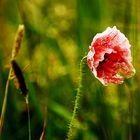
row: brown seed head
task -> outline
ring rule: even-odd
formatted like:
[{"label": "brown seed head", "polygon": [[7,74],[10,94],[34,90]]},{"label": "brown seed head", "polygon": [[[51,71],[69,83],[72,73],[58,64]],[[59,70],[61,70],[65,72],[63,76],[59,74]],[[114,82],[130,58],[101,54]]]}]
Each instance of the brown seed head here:
[{"label": "brown seed head", "polygon": [[20,89],[24,97],[26,97],[28,93],[28,90],[24,79],[23,74],[20,68],[16,62],[17,61],[13,60],[11,62],[13,70],[18,82],[19,86]]},{"label": "brown seed head", "polygon": [[17,56],[20,49],[23,37],[24,33],[24,25],[19,25],[16,35],[14,44],[12,52],[12,59],[13,59]]}]

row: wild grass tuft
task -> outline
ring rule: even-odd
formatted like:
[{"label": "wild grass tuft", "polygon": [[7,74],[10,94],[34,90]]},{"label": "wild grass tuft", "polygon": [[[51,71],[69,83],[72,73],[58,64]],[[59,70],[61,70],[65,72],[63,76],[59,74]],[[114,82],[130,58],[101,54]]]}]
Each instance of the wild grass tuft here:
[{"label": "wild grass tuft", "polygon": [[[18,54],[20,49],[23,36],[24,32],[24,25],[19,25],[16,35],[15,40],[12,51],[12,55],[11,58],[12,60],[15,59],[15,58]],[[8,78],[6,84],[5,93],[3,103],[1,115],[1,120],[0,131],[1,134],[2,130],[2,129],[4,121],[5,114],[6,110],[7,100],[8,93],[8,89],[10,82],[12,74],[12,67],[10,67]]]},{"label": "wild grass tuft", "polygon": [[15,59],[19,52],[21,45],[24,33],[24,25],[19,25],[15,38],[15,41],[13,46],[11,58],[11,62],[8,78],[6,84],[5,93],[2,109],[0,121],[0,133],[2,133],[2,129],[4,122],[5,115],[7,102],[8,90],[11,79],[12,80],[16,78],[18,82],[18,84],[23,96],[24,96],[27,108],[28,114],[28,126],[29,136],[29,140],[31,140],[31,134],[30,117],[29,105],[28,92],[27,87],[24,79],[23,74],[19,66],[15,60]]}]

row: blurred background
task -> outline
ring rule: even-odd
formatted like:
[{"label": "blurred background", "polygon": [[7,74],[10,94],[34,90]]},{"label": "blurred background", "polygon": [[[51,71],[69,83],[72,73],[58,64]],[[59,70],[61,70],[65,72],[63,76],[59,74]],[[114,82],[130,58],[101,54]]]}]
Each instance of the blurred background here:
[{"label": "blurred background", "polygon": [[[2,107],[5,88],[9,70],[7,67],[11,56],[11,52],[16,32],[19,24],[25,24],[25,34],[20,52],[16,60],[23,70],[29,63],[29,68],[24,71],[24,75],[29,91],[30,108],[31,118],[31,131],[33,140],[38,140],[42,132],[44,115],[44,107],[47,106],[47,113],[46,117],[47,121],[45,140],[61,140],[66,139],[69,124],[72,114],[78,81],[79,73],[79,65],[81,58],[87,54],[89,50],[89,46],[95,34],[104,31],[108,26],[112,27],[115,26],[122,32],[123,32],[130,41],[133,60],[133,64],[136,70],[136,74],[133,78],[129,79],[129,84],[125,83],[121,85],[111,85],[104,87],[91,73],[86,64],[85,65],[83,80],[83,87],[81,95],[80,106],[77,115],[77,123],[73,133],[73,140],[140,140],[140,75],[139,71],[140,67],[140,58],[139,54],[140,48],[140,14],[140,1],[138,0],[54,0],[0,0],[0,110]],[[25,102],[23,96],[21,96],[20,91],[15,88],[13,81],[11,81],[9,89],[6,112],[4,125],[1,140],[28,140],[28,128],[27,111]]]}]

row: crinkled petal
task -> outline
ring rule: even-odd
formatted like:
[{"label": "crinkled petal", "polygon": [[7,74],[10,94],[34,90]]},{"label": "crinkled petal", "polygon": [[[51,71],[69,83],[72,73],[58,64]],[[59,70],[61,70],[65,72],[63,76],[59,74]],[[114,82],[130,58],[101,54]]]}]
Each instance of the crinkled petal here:
[{"label": "crinkled petal", "polygon": [[94,37],[90,47],[89,46],[90,50],[87,56],[87,61],[88,65],[92,72],[98,80],[100,80],[104,85],[108,85],[110,83],[119,84],[123,83],[123,82],[125,78],[129,78],[135,74],[135,70],[132,64],[131,65],[132,60],[130,48],[132,46],[130,45],[128,40],[123,33],[121,33],[115,26],[112,28],[108,27],[104,32],[100,33],[99,33]]}]

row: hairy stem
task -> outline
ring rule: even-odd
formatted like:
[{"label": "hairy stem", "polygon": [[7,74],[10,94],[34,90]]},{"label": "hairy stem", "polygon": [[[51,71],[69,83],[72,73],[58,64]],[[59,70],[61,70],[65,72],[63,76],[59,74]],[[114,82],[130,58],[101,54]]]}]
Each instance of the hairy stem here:
[{"label": "hairy stem", "polygon": [[83,68],[83,63],[85,59],[87,56],[86,56],[82,58],[80,64],[80,74],[78,86],[75,100],[73,112],[72,117],[70,122],[69,127],[67,138],[67,140],[70,140],[72,137],[72,133],[74,125],[74,123],[76,116],[77,111],[79,103],[81,91],[82,86],[83,70],[84,66]]}]

